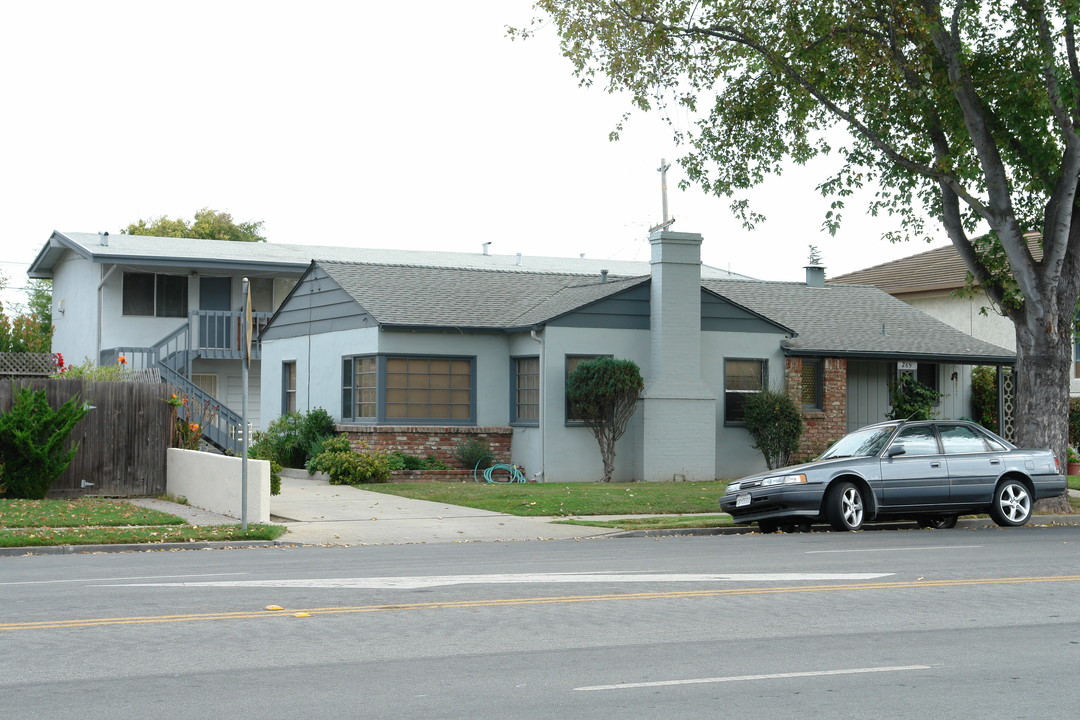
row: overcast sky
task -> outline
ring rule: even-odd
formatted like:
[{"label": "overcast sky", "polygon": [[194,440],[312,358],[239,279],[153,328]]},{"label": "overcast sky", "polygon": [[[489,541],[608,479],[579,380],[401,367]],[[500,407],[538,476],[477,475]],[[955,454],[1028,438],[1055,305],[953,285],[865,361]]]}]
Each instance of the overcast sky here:
[{"label": "overcast sky", "polygon": [[[524,25],[532,15],[529,0],[414,0],[410,3],[185,1],[5,2],[0,10],[3,117],[0,205],[4,226],[0,267],[13,287],[25,286],[25,270],[53,230],[115,233],[134,220],[164,215],[189,219],[203,206],[228,211],[238,220],[263,220],[269,242],[476,251],[489,240],[492,253],[646,260],[648,228],[661,220],[659,161],[679,154],[660,118],[636,115],[618,143],[607,139],[628,103],[597,88],[580,89],[550,30],[525,43],[506,38],[505,25]],[[762,279],[801,281],[810,245],[817,245],[832,276],[943,245],[890,245],[879,237],[892,226],[890,219],[864,217],[862,204],[848,209],[846,225],[835,238],[819,229],[827,204],[814,190],[825,168],[796,168],[756,192],[757,205],[771,220],[748,233],[730,216],[727,201],[676,188],[682,173],[675,167],[668,176],[673,230],[702,233],[704,262]]]}]

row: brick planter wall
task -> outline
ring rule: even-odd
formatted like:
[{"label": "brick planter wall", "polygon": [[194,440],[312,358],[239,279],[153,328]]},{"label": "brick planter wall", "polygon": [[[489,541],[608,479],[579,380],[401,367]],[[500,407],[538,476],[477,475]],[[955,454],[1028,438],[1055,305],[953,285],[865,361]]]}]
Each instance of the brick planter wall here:
[{"label": "brick planter wall", "polygon": [[[801,462],[817,456],[846,433],[847,407],[847,377],[846,358],[823,358],[823,389],[822,410],[803,410],[804,429],[799,449],[791,459],[792,462]],[[786,374],[787,392],[797,403],[801,401],[801,382],[802,358],[788,357],[786,361]]]},{"label": "brick planter wall", "polygon": [[434,480],[451,481],[472,480],[472,468],[465,469],[461,467],[456,455],[458,447],[463,443],[473,439],[480,440],[487,443],[496,462],[510,464],[513,428],[501,426],[372,426],[340,425],[335,429],[348,437],[354,449],[362,452],[365,448],[389,452],[396,450],[410,456],[425,457],[430,455],[456,469],[449,471],[430,470],[420,471],[404,471],[394,474],[394,480],[411,482]]}]

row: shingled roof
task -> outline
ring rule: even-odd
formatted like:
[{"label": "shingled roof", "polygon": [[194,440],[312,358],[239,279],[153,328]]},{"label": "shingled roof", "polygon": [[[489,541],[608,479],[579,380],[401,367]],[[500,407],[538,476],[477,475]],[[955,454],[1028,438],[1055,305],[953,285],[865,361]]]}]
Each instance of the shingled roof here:
[{"label": "shingled roof", "polygon": [[[953,245],[947,245],[939,248],[831,278],[829,283],[872,285],[891,295],[902,295],[912,293],[955,290],[965,286],[968,268]],[[1043,257],[1038,234],[1027,234],[1029,248],[1036,259]]]},{"label": "shingled roof", "polygon": [[554,319],[599,300],[648,281],[648,276],[602,282],[600,278],[573,274],[535,273],[463,268],[448,268],[317,261],[319,267],[383,327],[432,327],[499,330],[531,327]]},{"label": "shingled roof", "polygon": [[971,363],[1013,362],[1016,353],[972,337],[871,286],[847,285],[828,285],[822,289],[799,283],[757,282],[750,283],[708,279],[702,282],[706,289],[795,331],[797,335],[784,341],[785,352],[795,355],[841,357],[886,357],[893,359]]},{"label": "shingled roof", "polygon": [[[465,330],[509,331],[536,327],[598,301],[649,282],[649,275],[603,282],[598,278],[584,278],[580,275],[318,261],[313,265],[321,269],[383,328],[453,328]],[[975,339],[870,286],[839,285],[817,288],[798,283],[705,279],[702,286],[710,292],[793,331],[796,335],[783,341],[784,350],[792,355],[904,359],[947,362],[1013,362],[1014,352]]]}]

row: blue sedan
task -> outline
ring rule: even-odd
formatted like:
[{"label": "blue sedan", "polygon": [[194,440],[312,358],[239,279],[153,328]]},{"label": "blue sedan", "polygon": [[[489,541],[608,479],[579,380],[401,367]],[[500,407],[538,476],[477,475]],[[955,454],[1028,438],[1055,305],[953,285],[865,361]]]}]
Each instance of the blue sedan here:
[{"label": "blue sedan", "polygon": [[842,438],[815,461],[743,478],[729,484],[719,506],[738,523],[757,523],[761,531],[808,529],[812,522],[828,522],[834,529],[854,531],[870,520],[915,519],[925,527],[952,528],[961,514],[987,513],[1001,526],[1021,526],[1029,521],[1035,501],[1063,494],[1067,481],[1052,450],[1022,450],[975,423],[959,421],[890,421],[867,426]]}]

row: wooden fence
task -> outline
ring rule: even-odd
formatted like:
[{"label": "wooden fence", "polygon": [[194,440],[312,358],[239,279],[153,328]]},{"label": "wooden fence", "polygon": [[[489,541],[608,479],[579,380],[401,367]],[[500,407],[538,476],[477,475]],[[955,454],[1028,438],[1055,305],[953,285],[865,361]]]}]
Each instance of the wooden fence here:
[{"label": "wooden fence", "polygon": [[71,464],[53,485],[49,497],[98,496],[143,496],[164,494],[166,486],[166,448],[170,445],[173,411],[167,401],[172,391],[165,383],[112,382],[48,379],[0,379],[0,412],[9,411],[15,391],[27,384],[36,390],[45,389],[50,407],[58,407],[75,394],[93,408],[72,432],[69,442],[78,444],[79,448]]}]

